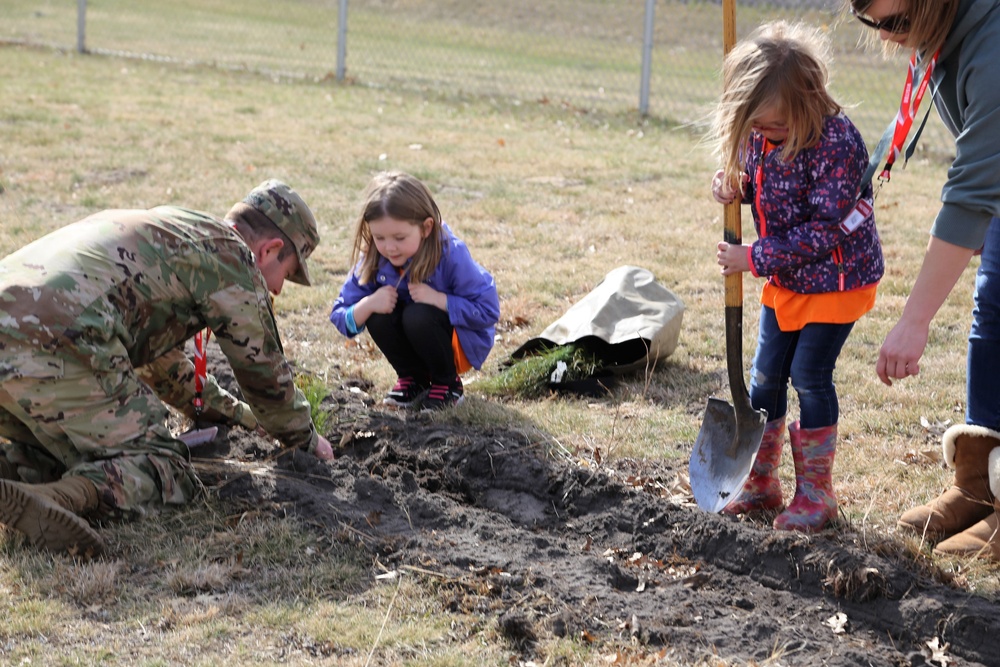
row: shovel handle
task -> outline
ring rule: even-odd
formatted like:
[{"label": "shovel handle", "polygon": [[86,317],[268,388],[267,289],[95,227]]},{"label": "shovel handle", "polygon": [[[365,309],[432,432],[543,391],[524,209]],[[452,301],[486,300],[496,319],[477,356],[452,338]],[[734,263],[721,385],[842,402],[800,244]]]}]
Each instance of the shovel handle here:
[{"label": "shovel handle", "polygon": [[[743,314],[743,276],[740,271],[726,276],[724,281],[725,291],[727,363],[731,391],[738,417],[744,414],[751,409],[742,368],[743,360],[742,332]],[[723,214],[724,230],[723,238],[727,244],[742,245],[741,197],[738,191],[732,202],[725,205]],[[723,0],[722,6],[723,20],[723,41],[724,55],[728,55],[736,44],[736,0]]]},{"label": "shovel handle", "polygon": [[[741,201],[738,191],[732,202],[724,206],[724,241],[730,244],[742,244]],[[736,46],[736,0],[723,0],[722,4],[723,32],[723,47],[724,57]],[[725,277],[725,306],[730,307],[742,307],[743,297],[743,282],[741,273],[735,273]]]}]

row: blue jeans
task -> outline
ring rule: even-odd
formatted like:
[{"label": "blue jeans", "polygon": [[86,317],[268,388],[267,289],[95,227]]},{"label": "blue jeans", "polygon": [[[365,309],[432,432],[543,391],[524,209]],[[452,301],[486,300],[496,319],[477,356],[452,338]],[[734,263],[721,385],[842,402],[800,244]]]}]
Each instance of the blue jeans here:
[{"label": "blue jeans", "polygon": [[1000,218],[993,217],[989,227],[982,252],[980,268],[977,273],[974,299],[973,320],[969,336],[967,362],[967,401],[966,422],[1000,431]]},{"label": "blue jeans", "polygon": [[780,331],[773,308],[764,306],[761,311],[758,342],[751,375],[750,397],[753,408],[767,410],[769,421],[786,416],[789,379],[798,395],[800,407],[800,424],[802,428],[819,428],[837,424],[839,417],[839,404],[833,377],[836,361],[854,324],[809,323],[801,330],[786,332]]}]

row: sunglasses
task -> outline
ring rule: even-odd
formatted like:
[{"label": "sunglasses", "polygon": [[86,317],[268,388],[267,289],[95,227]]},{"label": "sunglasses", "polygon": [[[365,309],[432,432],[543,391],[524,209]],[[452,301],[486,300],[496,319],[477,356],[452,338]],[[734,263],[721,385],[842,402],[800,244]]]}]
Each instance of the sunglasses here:
[{"label": "sunglasses", "polygon": [[909,17],[902,13],[892,15],[877,21],[860,12],[852,7],[851,14],[863,24],[874,29],[894,34],[903,34],[909,32],[911,25]]}]

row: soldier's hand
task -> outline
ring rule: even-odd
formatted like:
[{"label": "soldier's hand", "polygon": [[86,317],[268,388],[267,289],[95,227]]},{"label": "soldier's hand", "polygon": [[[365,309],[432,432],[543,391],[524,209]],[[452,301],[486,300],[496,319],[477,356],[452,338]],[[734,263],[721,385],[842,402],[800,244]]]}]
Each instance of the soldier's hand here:
[{"label": "soldier's hand", "polygon": [[329,461],[335,458],[330,442],[324,436],[319,436],[315,449],[313,453],[319,460]]}]

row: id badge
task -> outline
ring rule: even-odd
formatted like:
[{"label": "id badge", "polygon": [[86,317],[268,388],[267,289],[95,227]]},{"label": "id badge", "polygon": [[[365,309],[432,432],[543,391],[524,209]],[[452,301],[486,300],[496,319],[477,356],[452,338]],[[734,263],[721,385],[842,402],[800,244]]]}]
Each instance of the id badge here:
[{"label": "id badge", "polygon": [[873,203],[865,199],[860,199],[841,223],[840,227],[845,234],[851,234],[872,215],[873,209]]}]

